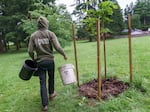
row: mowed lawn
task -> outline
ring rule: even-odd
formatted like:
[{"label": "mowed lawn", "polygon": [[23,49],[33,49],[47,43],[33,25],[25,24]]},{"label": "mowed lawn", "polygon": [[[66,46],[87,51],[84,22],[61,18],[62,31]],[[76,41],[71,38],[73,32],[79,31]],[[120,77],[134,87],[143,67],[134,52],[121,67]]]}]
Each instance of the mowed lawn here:
[{"label": "mowed lawn", "polygon": [[[83,96],[79,95],[78,88],[76,83],[71,85],[64,86],[62,82],[58,71],[58,67],[63,64],[70,63],[75,65],[74,52],[73,45],[65,48],[65,50],[68,56],[68,60],[64,61],[62,56],[57,53],[55,53],[55,88],[57,95],[56,99],[52,102],[49,102],[49,112],[150,112],[150,36],[142,37],[132,38],[132,48],[133,70],[133,82],[128,90],[121,94],[117,97],[111,97],[105,101],[99,101],[92,99],[88,99]],[[20,79],[18,75],[21,68],[25,59],[30,59],[25,49],[24,52],[19,52],[3,54],[0,54],[0,112],[41,112],[41,103],[39,85],[39,81],[38,77],[33,77],[28,81],[24,81]],[[107,66],[107,77],[116,77],[125,82],[129,82],[129,59],[128,38],[122,38],[118,39],[108,40],[106,42]],[[96,42],[89,42],[85,40],[83,41],[77,41],[77,50],[78,60],[79,74],[80,84],[90,81],[97,77],[97,49]],[[101,70],[102,78],[104,75],[103,47],[103,42],[101,42]],[[145,91],[141,93],[141,87]]]}]

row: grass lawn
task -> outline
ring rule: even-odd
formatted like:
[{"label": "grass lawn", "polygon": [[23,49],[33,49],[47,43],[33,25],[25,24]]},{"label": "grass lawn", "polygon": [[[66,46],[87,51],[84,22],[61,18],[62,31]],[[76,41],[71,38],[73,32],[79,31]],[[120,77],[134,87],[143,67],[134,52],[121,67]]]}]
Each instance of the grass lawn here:
[{"label": "grass lawn", "polygon": [[[49,112],[149,112],[150,110],[150,36],[146,37],[142,37],[132,38],[132,43],[133,75],[133,82],[130,88],[123,93],[116,97],[111,97],[106,101],[100,101],[85,98],[84,96],[80,96],[78,92],[77,84],[68,85],[66,86],[63,85],[57,68],[61,65],[67,63],[71,63],[75,64],[73,46],[69,46],[64,49],[68,55],[68,60],[66,61],[63,60],[63,57],[56,53],[55,56],[56,63],[55,76],[55,89],[58,94],[56,98],[53,102],[49,102]],[[1,63],[0,61],[0,106],[0,112],[41,112],[41,102],[39,88],[39,79],[36,77],[32,77],[30,81],[25,81],[21,80],[18,76],[20,70],[25,59],[29,59],[27,52],[17,52],[15,53],[0,54]],[[111,77],[115,76],[124,81],[129,83],[129,71],[128,42],[128,38],[122,38],[120,39],[106,40],[107,60],[107,77]],[[78,41],[77,43],[77,47],[80,84],[84,83],[88,81],[92,80],[97,77],[97,55],[96,42]],[[101,73],[103,78],[104,73],[103,50],[103,42],[101,42]],[[140,89],[142,86],[147,92],[141,92]]]}]

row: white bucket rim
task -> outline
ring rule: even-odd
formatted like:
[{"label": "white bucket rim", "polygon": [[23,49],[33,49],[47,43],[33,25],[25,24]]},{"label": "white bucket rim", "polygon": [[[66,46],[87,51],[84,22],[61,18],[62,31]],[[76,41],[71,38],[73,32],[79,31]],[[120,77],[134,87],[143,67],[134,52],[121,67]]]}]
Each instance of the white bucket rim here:
[{"label": "white bucket rim", "polygon": [[58,67],[58,69],[61,69],[65,67],[70,67],[74,69],[74,65],[70,63],[66,64],[64,64]]},{"label": "white bucket rim", "polygon": [[[58,70],[60,74],[63,84],[63,85],[67,85],[75,83],[76,81],[74,70],[74,65],[69,63],[70,64],[65,64],[60,66],[59,68],[58,66]],[[66,77],[69,77],[66,79],[65,80],[66,76],[64,73],[66,72],[69,73],[70,71],[70,75]],[[69,80],[67,79],[70,78]]]}]

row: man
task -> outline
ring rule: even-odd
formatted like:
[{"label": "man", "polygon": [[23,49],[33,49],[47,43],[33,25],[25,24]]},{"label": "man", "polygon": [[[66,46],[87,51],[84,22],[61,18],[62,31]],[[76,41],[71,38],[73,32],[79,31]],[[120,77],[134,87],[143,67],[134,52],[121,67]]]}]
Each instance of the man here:
[{"label": "man", "polygon": [[[48,110],[48,97],[46,85],[46,71],[48,71],[48,75],[49,77],[48,82],[48,86],[49,100],[53,100],[56,95],[56,93],[54,90],[54,77],[55,65],[53,51],[53,47],[63,56],[66,61],[67,59],[67,57],[65,53],[61,47],[55,34],[55,33],[52,32],[48,30],[48,24],[49,24],[48,20],[44,17],[40,16],[37,21],[37,31],[34,32],[31,36],[29,42],[28,48],[28,52],[32,60],[36,60],[37,61],[38,69],[38,73],[40,81],[40,89],[42,104],[42,111],[47,112]],[[34,52],[34,50],[36,52],[36,56]]]}]

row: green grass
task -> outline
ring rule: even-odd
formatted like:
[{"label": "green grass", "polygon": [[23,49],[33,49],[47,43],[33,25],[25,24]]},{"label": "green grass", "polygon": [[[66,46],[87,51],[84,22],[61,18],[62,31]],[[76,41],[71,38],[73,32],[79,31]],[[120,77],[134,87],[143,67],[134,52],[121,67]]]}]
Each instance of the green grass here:
[{"label": "green grass", "polygon": [[[78,92],[77,84],[75,84],[64,86],[63,85],[57,68],[61,65],[67,63],[71,63],[75,64],[74,57],[74,53],[73,46],[66,47],[65,50],[68,55],[68,60],[66,61],[63,60],[63,57],[56,53],[55,56],[56,65],[55,80],[55,89],[58,95],[54,101],[49,103],[49,112],[149,112],[150,108],[150,50],[149,46],[150,42],[150,37],[139,37],[137,38],[132,38],[132,48],[133,55],[132,53],[133,63],[133,83],[129,89],[120,95],[116,98],[112,97],[105,101],[99,101],[85,98],[84,96],[80,96]],[[32,77],[32,79],[28,81],[24,81],[19,78],[18,75],[19,72],[25,59],[29,59],[27,52],[9,53],[0,55],[1,62],[0,63],[0,108],[0,112],[40,112],[41,106],[41,102],[39,88],[39,79],[36,77]],[[129,72],[128,41],[127,37],[120,39],[106,40],[107,60],[107,77],[111,77],[115,76],[124,81],[129,83]],[[80,85],[88,81],[92,80],[97,77],[97,55],[96,42],[89,43],[85,41],[77,41],[77,50],[79,71]],[[101,73],[103,78],[104,73],[103,50],[103,42],[101,42]],[[144,93],[139,90],[142,86],[146,91]]]}]

